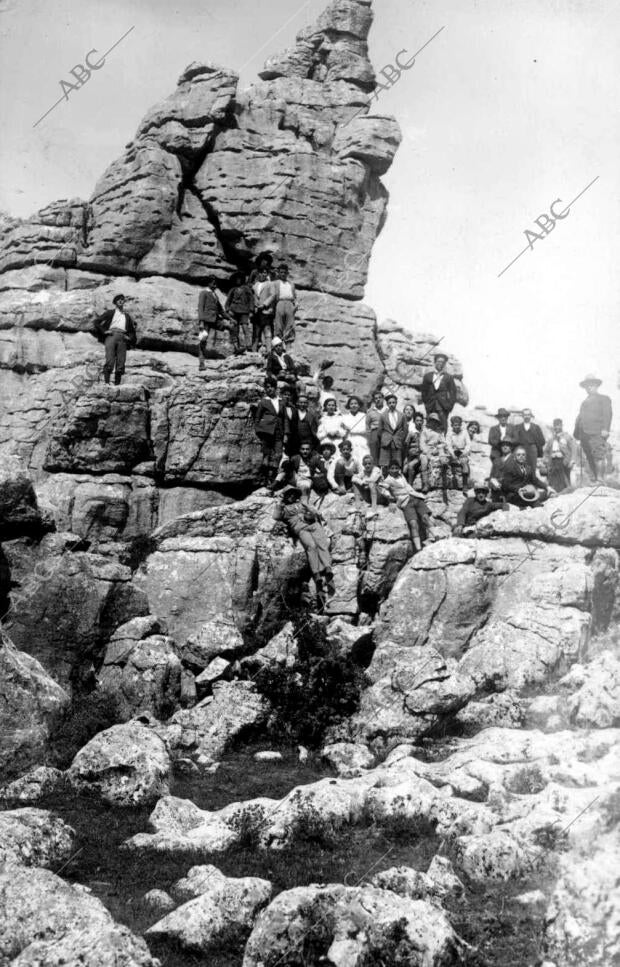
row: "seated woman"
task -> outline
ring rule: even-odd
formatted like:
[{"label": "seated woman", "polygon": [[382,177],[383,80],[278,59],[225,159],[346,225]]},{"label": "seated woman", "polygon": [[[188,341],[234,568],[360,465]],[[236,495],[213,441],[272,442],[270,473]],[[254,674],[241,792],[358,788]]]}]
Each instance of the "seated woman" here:
[{"label": "seated woman", "polygon": [[368,516],[376,516],[378,499],[378,487],[379,483],[383,478],[383,474],[380,467],[376,466],[370,454],[363,457],[361,472],[356,474],[352,477],[352,485],[357,507],[360,510],[364,504],[370,505],[370,511],[367,512]]},{"label": "seated woman", "polygon": [[307,559],[319,596],[326,586],[329,594],[335,593],[329,540],[322,525],[323,520],[318,510],[302,502],[300,489],[288,486],[282,492],[280,501],[274,512],[274,518],[285,522],[292,536],[298,539],[305,551]]},{"label": "seated woman", "polygon": [[360,465],[365,455],[369,453],[369,449],[366,434],[366,414],[363,412],[361,400],[356,396],[351,396],[347,402],[346,408],[349,412],[342,417],[342,426],[345,438],[349,440],[352,445],[353,455]]},{"label": "seated woman", "polygon": [[334,470],[334,478],[337,485],[339,494],[343,494],[352,490],[352,480],[354,476],[360,473],[361,467],[360,463],[354,458],[351,441],[345,438],[339,445],[340,454],[335,461]]},{"label": "seated woman", "polygon": [[529,464],[525,447],[518,445],[513,454],[506,464],[502,478],[502,492],[509,503],[521,508],[539,506],[551,495],[556,493],[543,482]]},{"label": "seated woman", "polygon": [[317,435],[321,444],[327,441],[333,443],[336,448],[344,437],[344,430],[342,426],[342,417],[337,408],[337,404],[335,398],[327,398],[324,404],[323,414],[319,423],[317,431]]}]

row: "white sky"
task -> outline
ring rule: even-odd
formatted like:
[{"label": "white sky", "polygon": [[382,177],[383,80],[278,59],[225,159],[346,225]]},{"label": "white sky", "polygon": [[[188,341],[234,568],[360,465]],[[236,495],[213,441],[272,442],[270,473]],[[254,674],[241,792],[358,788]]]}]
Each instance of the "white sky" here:
[{"label": "white sky", "polygon": [[[616,105],[620,76],[620,6],[612,0],[377,0],[370,50],[377,71],[404,47],[413,53],[441,27],[446,27],[391,90],[382,92],[374,110],[396,115],[405,139],[385,182],[391,193],[388,222],[374,249],[366,300],[381,318],[392,317],[411,329],[436,333],[462,359],[473,402],[490,405],[531,405],[545,420],[560,414],[570,424],[583,394],[576,383],[591,369],[604,379],[603,390],[617,396],[619,289],[613,269],[620,264],[620,117]],[[325,0],[234,0],[0,0],[1,91],[0,208],[24,217],[55,198],[89,197],[98,176],[132,137],[145,110],[172,91],[183,68],[193,60],[211,60],[241,71],[242,85],[251,83],[267,55],[291,44],[298,29],[316,18]],[[33,129],[33,124],[62,93],[59,83],[92,47],[102,53],[133,25],[133,29],[89,82]],[[567,203],[597,176],[599,180],[578,200],[568,216],[498,279],[499,273],[527,243],[524,233],[557,197]]]}]

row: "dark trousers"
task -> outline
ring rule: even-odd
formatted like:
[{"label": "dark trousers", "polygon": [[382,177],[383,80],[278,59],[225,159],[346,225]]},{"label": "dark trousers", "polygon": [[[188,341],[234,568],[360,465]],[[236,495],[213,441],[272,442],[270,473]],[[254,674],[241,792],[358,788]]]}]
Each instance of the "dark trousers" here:
[{"label": "dark trousers", "polygon": [[253,319],[253,335],[252,350],[257,351],[262,341],[268,354],[271,350],[272,341],[273,335],[273,314],[265,312],[261,310],[257,310]]},{"label": "dark trousers", "polygon": [[379,430],[377,429],[372,429],[367,434],[367,440],[371,456],[375,465],[379,466],[380,462],[381,446]]},{"label": "dark trousers", "polygon": [[258,434],[262,452],[261,475],[266,482],[272,482],[277,474],[283,451],[283,441],[281,433],[279,432],[273,434]]},{"label": "dark trousers", "polygon": [[548,479],[551,487],[558,492],[560,492],[570,486],[570,472],[564,463],[563,458],[559,457],[551,459],[549,467]]},{"label": "dark trousers", "polygon": [[383,467],[390,465],[392,461],[396,461],[400,467],[402,467],[403,459],[403,448],[393,443],[389,443],[380,445],[380,454],[379,465]]},{"label": "dark trousers", "polygon": [[113,330],[105,336],[105,360],[103,371],[106,382],[109,382],[110,376],[113,370],[115,370],[115,377],[118,382],[125,372],[125,367],[127,348],[127,340],[125,334],[120,330]]},{"label": "dark trousers", "polygon": [[242,313],[232,311],[231,315],[235,321],[233,335],[236,349],[242,351],[251,350],[250,317],[249,313]]}]

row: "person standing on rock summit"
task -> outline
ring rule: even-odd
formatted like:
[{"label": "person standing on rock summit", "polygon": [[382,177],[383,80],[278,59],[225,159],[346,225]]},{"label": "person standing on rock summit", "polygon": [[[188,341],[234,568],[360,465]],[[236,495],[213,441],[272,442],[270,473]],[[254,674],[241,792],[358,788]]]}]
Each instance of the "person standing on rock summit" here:
[{"label": "person standing on rock summit", "polygon": [[421,390],[421,397],[427,413],[434,412],[439,416],[442,430],[445,435],[447,429],[448,418],[456,402],[457,396],[456,384],[453,376],[444,371],[449,357],[444,353],[435,353],[434,358],[435,369],[424,374]]},{"label": "person standing on rock summit", "polygon": [[124,311],[125,298],[121,293],[113,298],[114,309],[107,310],[95,320],[95,327],[100,337],[104,340],[105,348],[105,362],[103,367],[104,383],[109,384],[112,371],[115,372],[114,383],[119,386],[125,370],[127,349],[135,346],[137,341],[136,328],[131,316]]},{"label": "person standing on rock summit", "polygon": [[606,450],[612,419],[612,406],[611,399],[607,396],[598,392],[598,388],[603,382],[593,374],[588,374],[580,384],[587,394],[586,399],[582,402],[576,422],[573,436],[581,445],[593,475],[595,481],[603,480],[605,473]]}]

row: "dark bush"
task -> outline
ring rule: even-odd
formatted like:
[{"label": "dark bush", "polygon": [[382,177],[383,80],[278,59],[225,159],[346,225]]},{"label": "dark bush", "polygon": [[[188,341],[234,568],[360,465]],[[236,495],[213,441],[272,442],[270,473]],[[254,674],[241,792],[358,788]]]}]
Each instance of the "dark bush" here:
[{"label": "dark bush", "polygon": [[273,732],[279,739],[316,747],[320,745],[327,729],[348,718],[358,710],[361,691],[365,684],[364,671],[349,658],[343,658],[327,640],[324,625],[314,617],[299,616],[294,622],[299,658],[293,667],[285,668],[278,666],[261,669],[254,678],[259,691],[269,700],[275,711],[272,723]]},{"label": "dark bush", "polygon": [[66,714],[58,722],[52,731],[50,744],[52,749],[51,756],[52,764],[60,768],[67,768],[78,751],[100,732],[123,720],[117,699],[111,692],[96,690],[88,694],[76,697]]}]

